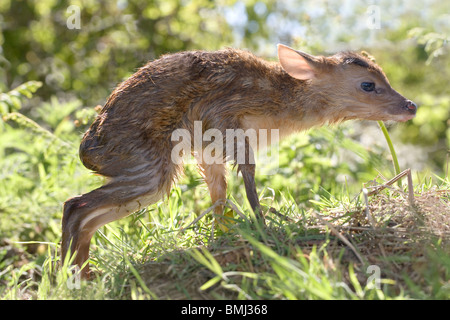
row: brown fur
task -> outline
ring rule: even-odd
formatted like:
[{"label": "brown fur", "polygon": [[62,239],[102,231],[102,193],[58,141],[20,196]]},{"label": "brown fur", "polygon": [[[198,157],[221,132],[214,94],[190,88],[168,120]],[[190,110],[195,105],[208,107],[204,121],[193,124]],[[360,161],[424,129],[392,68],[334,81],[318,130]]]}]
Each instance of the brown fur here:
[{"label": "brown fur", "polygon": [[[415,113],[408,101],[392,89],[381,68],[363,56],[353,53],[342,53],[329,57],[315,57],[280,46],[279,51],[281,63],[267,62],[246,51],[227,49],[214,52],[196,51],[178,53],[164,56],[147,64],[116,88],[107,101],[97,118],[85,134],[80,147],[80,158],[85,166],[99,174],[109,178],[109,182],[100,188],[83,195],[70,199],[65,203],[62,224],[62,256],[76,252],[75,262],[80,268],[89,257],[89,243],[93,234],[100,226],[125,216],[156,201],[169,192],[173,183],[181,171],[181,165],[172,163],[170,153],[174,145],[170,136],[175,129],[183,128],[192,132],[194,120],[202,121],[203,131],[214,127],[225,133],[225,129],[281,129],[281,136],[326,123],[334,123],[350,119],[389,120],[407,120]],[[208,165],[200,162],[201,171],[210,190],[212,201],[226,201],[226,170],[223,164]],[[255,164],[244,163],[238,165],[238,170],[242,173],[249,202],[255,211],[260,211],[254,178]],[[382,92],[370,94],[359,89],[359,82],[369,80],[375,82]],[[223,210],[219,205],[215,211],[219,215]],[[86,266],[83,270],[85,277],[88,271]]]}]

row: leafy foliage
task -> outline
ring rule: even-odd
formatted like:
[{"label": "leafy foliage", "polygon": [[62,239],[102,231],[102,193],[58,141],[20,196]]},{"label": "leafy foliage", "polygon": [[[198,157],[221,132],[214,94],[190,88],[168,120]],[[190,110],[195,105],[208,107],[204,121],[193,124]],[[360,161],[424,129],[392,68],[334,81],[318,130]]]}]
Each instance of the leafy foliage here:
[{"label": "leafy foliage", "polygon": [[6,114],[10,112],[19,110],[22,106],[22,99],[27,98],[31,98],[33,93],[40,87],[42,86],[42,82],[32,81],[27,82],[20,85],[14,89],[6,93],[0,93],[0,115]]}]

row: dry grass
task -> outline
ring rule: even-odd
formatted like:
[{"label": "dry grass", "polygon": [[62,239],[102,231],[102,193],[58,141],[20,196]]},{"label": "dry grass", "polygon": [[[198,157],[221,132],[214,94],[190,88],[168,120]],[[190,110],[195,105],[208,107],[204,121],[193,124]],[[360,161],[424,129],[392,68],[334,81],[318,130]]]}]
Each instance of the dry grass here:
[{"label": "dry grass", "polygon": [[[360,270],[361,281],[365,277],[363,269],[367,264],[379,266],[383,277],[394,280],[398,291],[406,286],[405,277],[415,285],[425,287],[424,277],[433,255],[438,254],[442,251],[446,255],[450,254],[450,191],[433,189],[414,195],[414,206],[410,205],[407,194],[395,188],[390,188],[388,192],[381,192],[370,198],[368,207],[354,208],[350,211],[339,209],[330,209],[326,212],[328,223],[331,223],[340,236],[350,241],[355,252],[343,256],[342,263],[353,261]],[[432,272],[438,272],[443,279],[448,278],[449,267],[442,265]],[[324,230],[327,226],[320,223],[315,226]],[[364,263],[357,260],[355,256],[361,257]],[[328,252],[333,252],[332,246],[328,246]],[[342,243],[336,245],[342,247]]]},{"label": "dry grass", "polygon": [[[367,276],[366,269],[368,265],[376,265],[381,269],[381,279],[389,279],[391,294],[398,294],[405,291],[411,291],[411,286],[420,288],[419,297],[433,297],[433,287],[427,279],[427,273],[433,273],[433,277],[441,280],[436,285],[441,287],[443,278],[448,280],[449,266],[429,261],[443,252],[448,258],[450,237],[450,191],[433,189],[415,195],[414,207],[409,204],[407,194],[393,187],[389,188],[370,197],[368,206],[345,207],[323,209],[320,215],[314,214],[307,221],[287,219],[291,225],[302,225],[304,232],[297,237],[291,235],[288,240],[283,238],[286,234],[279,227],[269,226],[265,231],[269,237],[263,243],[281,255],[290,259],[297,259],[299,252],[308,259],[315,248],[327,248],[321,252],[321,258],[324,268],[342,275],[342,280],[353,288],[348,269],[351,264],[359,281],[364,286]],[[237,297],[237,293],[217,284],[208,290],[198,290],[201,286],[213,277],[214,273],[192,260],[190,255],[183,252],[174,252],[158,263],[153,262],[142,265],[139,271],[146,285],[161,299],[210,299],[223,298],[232,299]],[[247,272],[257,274],[274,272],[261,253],[238,233],[222,235],[207,248],[224,271]],[[277,219],[283,219],[283,214],[277,214]],[[238,287],[240,279],[233,279]],[[405,295],[414,297],[414,292]],[[278,242],[283,243],[281,247]]]}]

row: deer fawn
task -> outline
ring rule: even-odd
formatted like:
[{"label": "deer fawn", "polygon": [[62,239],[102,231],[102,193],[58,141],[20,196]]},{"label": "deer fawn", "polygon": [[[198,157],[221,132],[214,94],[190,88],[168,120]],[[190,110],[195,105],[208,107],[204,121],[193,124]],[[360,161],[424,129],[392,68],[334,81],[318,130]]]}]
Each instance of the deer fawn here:
[{"label": "deer fawn", "polygon": [[[283,45],[278,45],[279,63],[266,61],[246,51],[227,49],[214,52],[194,51],[165,55],[159,59],[148,63],[116,88],[89,129],[84,135],[79,151],[82,163],[89,169],[108,178],[108,182],[100,188],[65,201],[62,222],[62,259],[70,252],[76,254],[74,262],[81,268],[89,256],[90,240],[97,229],[108,223],[126,216],[157,201],[170,192],[172,185],[182,170],[182,164],[172,162],[171,151],[176,143],[170,138],[175,129],[183,128],[192,133],[194,121],[201,121],[203,131],[213,127],[224,133],[227,129],[279,129],[281,136],[327,123],[335,123],[351,119],[406,121],[415,117],[417,106],[394,90],[380,67],[365,56],[350,52],[342,52],[329,57],[315,56],[295,50]],[[206,163],[199,159],[199,167],[209,189],[212,202],[225,201],[227,184],[225,163]],[[243,178],[247,197],[252,208],[262,218],[255,182],[255,164],[245,161],[237,164]],[[224,153],[224,157],[235,161],[237,147],[232,155]],[[82,270],[82,275],[88,278],[89,268],[87,264]],[[246,139],[244,150],[246,155],[252,150]],[[224,207],[220,205],[215,208],[215,214],[222,214]]]}]

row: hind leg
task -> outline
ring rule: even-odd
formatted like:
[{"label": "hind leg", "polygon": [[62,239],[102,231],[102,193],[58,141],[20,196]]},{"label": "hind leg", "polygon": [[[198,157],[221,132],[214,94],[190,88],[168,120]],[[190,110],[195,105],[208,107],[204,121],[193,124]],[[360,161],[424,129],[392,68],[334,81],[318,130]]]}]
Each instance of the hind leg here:
[{"label": "hind leg", "polygon": [[255,182],[255,164],[242,164],[238,166],[238,171],[240,171],[243,177],[247,198],[255,214],[259,217],[264,221],[264,215],[261,208]]},{"label": "hind leg", "polygon": [[[124,217],[159,200],[170,189],[171,179],[161,179],[161,170],[150,169],[144,172],[133,173],[135,175],[120,176],[115,178],[109,183],[95,190],[77,197],[72,198],[65,202],[62,223],[62,248],[61,253],[63,262],[69,250],[71,255],[76,254],[74,262],[81,269],[83,265],[89,258],[89,252],[90,240],[97,229],[106,224]],[[82,270],[82,276],[88,279],[89,269],[88,264]]]}]

